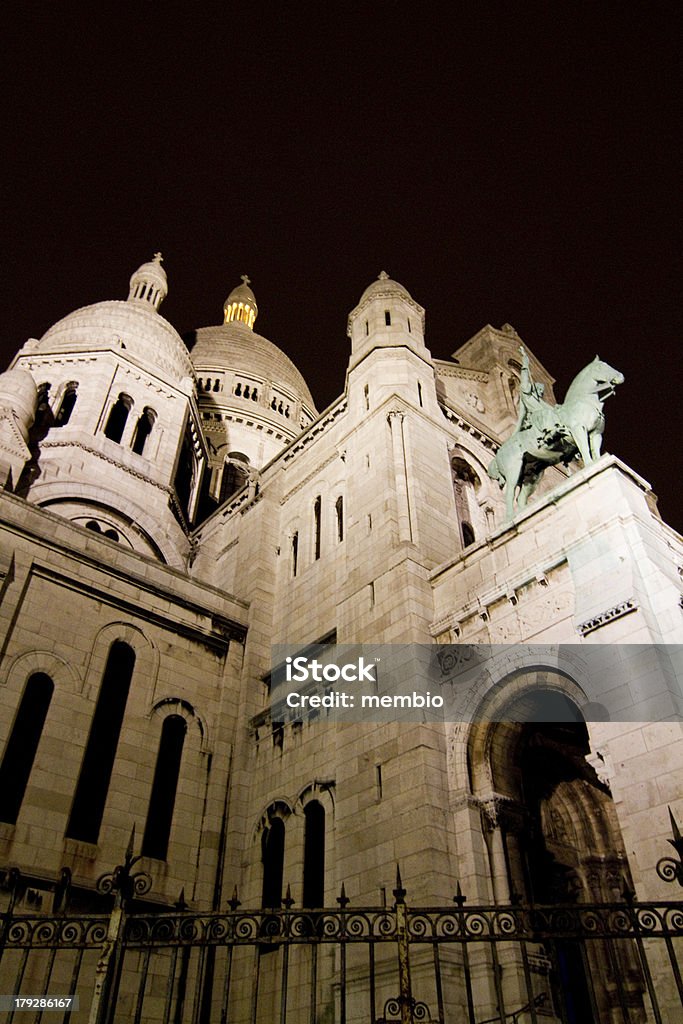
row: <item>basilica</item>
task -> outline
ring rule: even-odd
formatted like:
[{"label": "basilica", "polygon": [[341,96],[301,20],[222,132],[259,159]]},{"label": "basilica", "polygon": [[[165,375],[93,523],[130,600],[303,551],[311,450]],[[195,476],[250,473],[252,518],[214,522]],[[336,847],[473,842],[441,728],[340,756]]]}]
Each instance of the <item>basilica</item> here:
[{"label": "basilica", "polygon": [[[119,863],[132,839],[138,867],[150,880],[143,907],[161,914],[178,905],[200,914],[223,911],[231,899],[246,907],[317,907],[390,905],[396,872],[414,904],[436,906],[451,902],[457,884],[472,904],[610,902],[626,885],[642,900],[672,900],[677,894],[655,869],[671,837],[671,815],[683,821],[683,697],[680,680],[682,538],[661,520],[647,481],[612,454],[550,466],[526,507],[511,507],[488,467],[518,423],[525,370],[554,406],[553,379],[509,324],[484,327],[445,360],[432,358],[425,339],[425,311],[404,287],[382,271],[348,313],[348,367],[336,401],[320,412],[300,371],[276,344],[258,334],[257,302],[247,277],[226,298],[219,321],[181,337],[160,311],[169,284],[159,254],[132,274],[127,300],[109,299],[74,311],[22,346],[0,381],[0,897],[5,910],[13,876],[12,914],[56,915],[64,906],[64,877],[72,913],[107,909],[97,881]],[[458,692],[458,718],[339,722],[322,706],[281,714],[271,700],[274,645],[294,653],[346,645],[411,645],[438,650],[442,686],[458,687],[459,653],[486,646],[494,653]],[[647,986],[633,974],[622,1002],[640,1022]],[[314,1015],[291,1015],[292,1022],[370,1019],[325,1007],[322,993]],[[495,1013],[505,994],[494,976],[477,1021]],[[589,1020],[566,1006],[553,1020]],[[594,1020],[618,1019],[601,1015],[601,995],[591,996]],[[186,1019],[167,1016],[161,1007],[135,1020]],[[609,666],[596,682],[592,659]],[[271,1007],[259,1020],[281,1019]]]}]

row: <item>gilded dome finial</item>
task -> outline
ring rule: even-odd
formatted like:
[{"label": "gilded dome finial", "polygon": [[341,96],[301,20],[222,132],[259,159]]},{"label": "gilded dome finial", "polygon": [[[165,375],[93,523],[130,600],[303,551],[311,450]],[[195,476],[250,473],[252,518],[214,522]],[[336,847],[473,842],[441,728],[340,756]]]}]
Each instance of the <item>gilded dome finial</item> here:
[{"label": "gilded dome finial", "polygon": [[251,329],[258,314],[258,309],[254,294],[249,286],[250,282],[248,275],[244,274],[240,277],[243,283],[232,290],[224,304],[224,323],[230,323],[236,321],[241,322]]}]

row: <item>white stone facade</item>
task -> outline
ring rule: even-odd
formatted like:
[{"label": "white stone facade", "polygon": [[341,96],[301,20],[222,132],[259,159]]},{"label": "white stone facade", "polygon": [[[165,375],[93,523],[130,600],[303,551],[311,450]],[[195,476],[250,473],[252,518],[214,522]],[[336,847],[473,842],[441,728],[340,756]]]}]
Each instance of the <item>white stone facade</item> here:
[{"label": "white stone facade", "polygon": [[[284,822],[283,878],[296,901],[303,899],[306,807],[314,801],[324,809],[324,901],[332,906],[343,881],[353,901],[377,903],[392,884],[397,860],[413,901],[448,901],[458,879],[473,900],[505,900],[525,886],[524,849],[516,822],[525,813],[515,759],[521,731],[471,720],[500,690],[513,703],[538,687],[563,693],[580,710],[591,702],[579,674],[558,661],[540,665],[520,656],[472,697],[469,719],[449,724],[337,725],[321,716],[283,725],[270,719],[267,688],[273,643],[304,647],[312,642],[518,645],[681,644],[681,538],[659,520],[647,483],[611,455],[583,469],[548,471],[535,502],[506,525],[501,493],[485,469],[516,421],[520,339],[511,327],[484,328],[448,361],[433,360],[424,341],[424,312],[402,287],[381,274],[348,317],[351,348],[345,390],[320,416],[305,383],[286,356],[240,321],[198,331],[196,357],[157,311],[166,282],[157,260],[132,277],[129,302],[104,302],[78,311],[20,350],[9,373],[23,372],[21,395],[0,387],[0,446],[5,461],[0,560],[0,750],[7,757],[28,680],[47,675],[54,687],[14,820],[0,823],[0,867],[18,866],[49,899],[61,868],[68,865],[85,905],[96,878],[119,862],[134,823],[139,839],[146,830],[164,720],[181,717],[185,728],[166,854],[143,861],[155,881],[150,899],[168,907],[183,889],[191,907],[221,908],[237,884],[245,906],[262,902],[266,840],[276,818]],[[586,891],[604,892],[607,876],[591,883],[588,860],[627,870],[641,898],[672,898],[654,869],[670,835],[667,805],[683,819],[681,690],[638,690],[635,666],[627,721],[587,721],[586,776],[559,784],[538,808],[548,852],[573,872]],[[134,651],[134,666],[99,825],[88,842],[68,836],[77,786],[112,643]],[[577,807],[605,823],[586,839]],[[552,379],[532,356],[532,371],[552,399]],[[60,423],[60,408],[70,390],[77,397]]]}]

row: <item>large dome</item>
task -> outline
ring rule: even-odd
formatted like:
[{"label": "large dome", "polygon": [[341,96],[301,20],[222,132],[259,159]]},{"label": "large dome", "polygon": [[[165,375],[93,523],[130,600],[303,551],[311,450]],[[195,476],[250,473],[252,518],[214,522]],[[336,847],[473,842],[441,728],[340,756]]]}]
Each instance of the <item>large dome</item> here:
[{"label": "large dome", "polygon": [[124,349],[133,359],[150,368],[154,368],[168,374],[178,383],[194,376],[192,364],[186,348],[179,334],[151,305],[128,301],[110,300],[84,307],[68,315],[49,328],[38,342],[33,342],[33,350],[39,352],[60,352],[91,351],[100,347]]},{"label": "large dome", "polygon": [[242,322],[234,321],[226,324],[200,328],[186,337],[191,350],[191,358],[196,371],[207,369],[221,369],[258,377],[275,385],[282,385],[313,411],[315,407],[308,387],[303,377],[292,361],[274,344],[256,333]]}]

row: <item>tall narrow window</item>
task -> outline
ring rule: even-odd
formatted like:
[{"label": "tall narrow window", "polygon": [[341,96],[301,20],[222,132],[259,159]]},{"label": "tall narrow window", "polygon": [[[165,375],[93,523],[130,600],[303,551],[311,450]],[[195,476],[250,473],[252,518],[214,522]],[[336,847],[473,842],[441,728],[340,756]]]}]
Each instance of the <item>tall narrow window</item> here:
[{"label": "tall narrow window", "polygon": [[145,408],[136,425],[132,446],[132,450],[137,454],[143,454],[147,440],[151,432],[156,419],[156,413],[151,408]]},{"label": "tall narrow window", "polygon": [[338,543],[344,540],[344,521],[343,498],[341,494],[337,499],[335,504],[337,535]]},{"label": "tall narrow window", "polygon": [[110,649],[87,743],[66,834],[70,838],[83,842],[96,843],[98,838],[110,781],[135,661],[135,653],[129,645],[121,641],[115,641]]},{"label": "tall narrow window", "polygon": [[165,719],[162,730],[142,847],[142,855],[165,860],[167,855],[184,742],[186,733],[186,723],[184,718],[178,715],[171,715]]},{"label": "tall narrow window", "polygon": [[303,890],[303,906],[309,908],[319,908],[324,906],[325,841],[325,812],[323,806],[317,801],[312,801],[305,806],[304,867]]},{"label": "tall narrow window", "polygon": [[184,436],[178,460],[174,482],[176,493],[183,511],[187,513],[194,483],[195,473],[195,462],[191,435],[189,429]]},{"label": "tall narrow window", "polygon": [[314,556],[315,560],[319,560],[321,553],[321,496],[317,496],[314,502]]},{"label": "tall narrow window", "polygon": [[389,310],[385,310],[385,325],[390,327],[391,323],[391,314]]},{"label": "tall narrow window", "polygon": [[43,673],[35,673],[28,679],[0,767],[0,821],[15,824],[21,807],[54,688],[51,678]]},{"label": "tall narrow window", "polygon": [[244,454],[237,452],[231,452],[223,467],[219,499],[219,505],[243,488],[248,481],[249,475],[249,458]]},{"label": "tall narrow window", "polygon": [[292,576],[296,578],[298,567],[298,555],[299,537],[298,532],[294,532],[291,541],[292,571]]},{"label": "tall narrow window", "polygon": [[112,408],[104,432],[106,437],[115,442],[120,443],[129,414],[133,404],[132,400],[128,395],[120,394],[116,402]]},{"label": "tall narrow window", "polygon": [[262,853],[263,873],[262,904],[263,908],[276,908],[281,906],[284,863],[285,827],[282,818],[273,818],[269,825],[262,834]]},{"label": "tall narrow window", "polygon": [[71,382],[67,386],[64,392],[58,413],[55,418],[55,426],[59,427],[64,426],[69,422],[77,399],[77,390],[78,384],[75,382]]}]

